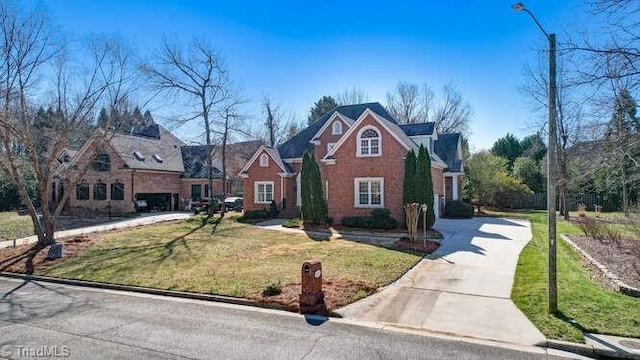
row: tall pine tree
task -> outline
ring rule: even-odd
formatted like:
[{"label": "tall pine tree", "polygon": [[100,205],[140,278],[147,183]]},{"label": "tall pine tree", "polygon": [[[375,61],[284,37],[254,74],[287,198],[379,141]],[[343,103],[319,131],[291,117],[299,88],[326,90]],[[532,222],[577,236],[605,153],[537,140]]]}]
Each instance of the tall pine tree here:
[{"label": "tall pine tree", "polygon": [[312,171],[311,156],[310,152],[305,152],[303,159],[301,173],[301,182],[300,180],[301,188],[301,214],[302,218],[305,222],[310,221],[314,218],[313,212],[313,208],[311,190],[311,182],[310,180],[312,176],[311,171]]},{"label": "tall pine tree", "polygon": [[319,167],[312,153],[308,152],[304,154],[301,175],[301,197],[302,203],[301,207],[302,217],[305,222],[322,223],[326,222],[327,212],[327,207],[323,189]]},{"label": "tall pine tree", "polygon": [[312,185],[312,201],[314,209],[314,218],[312,221],[316,223],[323,224],[326,222],[327,214],[327,206],[325,198],[323,189],[321,176],[318,163],[317,163],[313,154],[311,154],[311,159],[312,167],[313,171],[311,179]]},{"label": "tall pine tree", "polygon": [[[434,204],[433,183],[431,175],[431,161],[428,152],[422,144],[419,149],[416,163],[415,192],[416,201],[422,204],[426,204],[428,208],[427,215],[427,227],[431,228],[435,222]],[[420,226],[423,226],[422,222],[423,217],[421,215],[420,220]]]}]

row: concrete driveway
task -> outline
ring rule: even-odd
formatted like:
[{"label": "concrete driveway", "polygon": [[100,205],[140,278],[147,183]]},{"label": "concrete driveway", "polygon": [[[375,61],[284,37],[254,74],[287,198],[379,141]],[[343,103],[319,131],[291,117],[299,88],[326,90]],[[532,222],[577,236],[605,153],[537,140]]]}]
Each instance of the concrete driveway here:
[{"label": "concrete driveway", "polygon": [[532,237],[529,221],[491,218],[475,218],[467,220],[457,220],[439,219],[434,227],[446,235],[441,247],[397,281],[380,292],[336,311],[346,318],[428,330],[469,337],[526,345],[542,344],[546,339],[515,305],[510,298],[510,294],[517,262],[521,250]]}]

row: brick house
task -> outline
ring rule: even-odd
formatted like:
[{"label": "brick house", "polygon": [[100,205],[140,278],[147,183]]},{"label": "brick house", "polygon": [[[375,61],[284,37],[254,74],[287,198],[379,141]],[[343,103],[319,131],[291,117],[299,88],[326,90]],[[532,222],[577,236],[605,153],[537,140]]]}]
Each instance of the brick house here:
[{"label": "brick house", "polygon": [[404,160],[408,150],[416,151],[422,143],[429,152],[432,164],[431,171],[434,187],[434,208],[438,217],[442,214],[446,200],[457,200],[461,198],[461,181],[463,174],[462,139],[460,134],[437,134],[433,123],[423,123],[399,125],[383,106],[377,102],[337,107],[311,124],[289,140],[276,148],[261,146],[246,164],[240,173],[244,180],[244,205],[247,210],[268,208],[273,199],[287,215],[293,215],[300,209],[300,175],[303,153],[312,151],[318,162],[328,206],[328,216],[338,222],[345,216],[368,215],[373,208],[387,208],[397,220],[403,221],[402,191],[404,171]]},{"label": "brick house", "polygon": [[[191,201],[197,201],[212,195],[223,196],[238,195],[241,191],[241,178],[234,176],[228,176],[226,181],[222,182],[219,147],[202,145],[189,146],[156,123],[128,134],[116,133],[92,138],[78,152],[68,151],[63,154],[49,201],[55,203],[61,199],[65,191],[71,191],[65,210],[66,213],[76,214],[91,213],[114,214],[145,210],[181,210]],[[228,164],[243,162],[252,155],[261,144],[258,140],[227,145]],[[213,156],[213,191],[209,190],[207,160],[209,155]],[[74,189],[67,189],[69,178],[79,179]],[[239,167],[229,166],[228,174],[236,174]]]}]

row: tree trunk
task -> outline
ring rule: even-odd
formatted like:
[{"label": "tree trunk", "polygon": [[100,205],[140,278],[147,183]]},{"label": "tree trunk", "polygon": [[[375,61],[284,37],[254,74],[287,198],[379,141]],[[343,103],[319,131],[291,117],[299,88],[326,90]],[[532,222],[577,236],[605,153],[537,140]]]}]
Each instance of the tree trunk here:
[{"label": "tree trunk", "polygon": [[621,173],[622,191],[622,195],[623,209],[625,216],[625,217],[629,217],[630,212],[629,208],[627,178],[626,170],[624,164],[624,159],[623,162],[621,166]]}]

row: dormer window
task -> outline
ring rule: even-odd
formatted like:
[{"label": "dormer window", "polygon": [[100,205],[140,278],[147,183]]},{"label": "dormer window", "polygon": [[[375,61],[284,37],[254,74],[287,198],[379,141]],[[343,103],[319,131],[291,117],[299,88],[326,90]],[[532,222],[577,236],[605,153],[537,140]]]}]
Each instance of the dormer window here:
[{"label": "dormer window", "polygon": [[260,157],[260,167],[268,167],[269,165],[269,160],[267,154],[262,154]]},{"label": "dormer window", "polygon": [[157,154],[153,154],[153,157],[156,162],[161,163],[163,162],[163,158],[159,155]]},{"label": "dormer window", "polygon": [[110,158],[109,154],[103,153],[98,153],[100,154],[96,154],[93,160],[92,165],[92,169],[95,171],[110,171],[110,164],[111,166]]},{"label": "dormer window", "polygon": [[142,153],[138,151],[134,151],[134,157],[139,161],[145,161],[146,158],[145,157]]},{"label": "dormer window", "polygon": [[341,135],[342,133],[342,123],[339,121],[335,121],[332,125],[332,135]]},{"label": "dormer window", "polygon": [[366,127],[360,131],[358,138],[357,156],[365,157],[372,156],[381,156],[381,139],[380,134],[375,127]]}]

